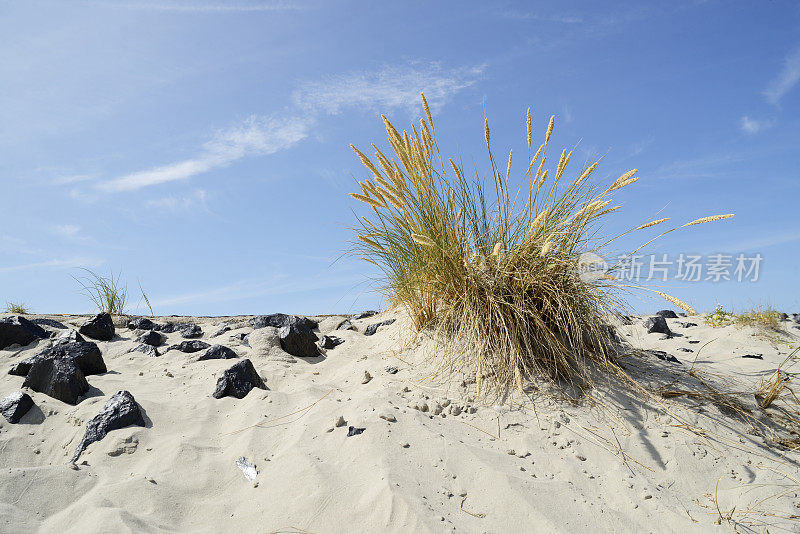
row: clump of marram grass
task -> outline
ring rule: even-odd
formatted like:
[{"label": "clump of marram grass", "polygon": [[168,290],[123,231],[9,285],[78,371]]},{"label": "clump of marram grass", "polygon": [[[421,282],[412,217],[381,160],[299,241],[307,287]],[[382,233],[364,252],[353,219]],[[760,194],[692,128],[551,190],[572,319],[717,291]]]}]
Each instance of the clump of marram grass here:
[{"label": "clump of marram grass", "polygon": [[112,315],[123,315],[127,300],[127,286],[120,283],[120,275],[114,276],[113,272],[107,277],[101,276],[88,269],[83,269],[87,274],[82,277],[72,277],[81,285],[81,292],[88,297],[92,301],[99,311],[108,313]]},{"label": "clump of marram grass", "polygon": [[30,311],[24,303],[7,302],[4,311],[6,313],[10,313],[20,315],[30,314]]},{"label": "clump of marram grass", "polygon": [[[512,192],[512,151],[501,170],[493,154],[488,119],[483,125],[491,172],[488,188],[479,175],[469,181],[460,165],[440,153],[430,109],[422,96],[425,118],[409,132],[400,132],[383,116],[392,153],[388,156],[374,145],[374,160],[352,147],[372,177],[359,183],[362,191],[350,195],[371,207],[371,214],[360,218],[354,252],[383,270],[387,298],[406,307],[416,329],[434,328],[439,340],[447,340],[451,364],[473,365],[479,395],[486,377],[491,378],[490,388],[500,392],[514,386],[522,390],[523,379],[542,374],[557,380],[586,379],[590,365],[612,370],[612,335],[604,317],[624,311],[624,303],[617,297],[621,286],[613,275],[615,267],[594,276],[580,276],[577,266],[582,253],[595,252],[620,236],[608,238],[600,235],[603,219],[621,207],[612,205],[612,192],[638,181],[635,168],[604,187],[590,178],[598,163],[585,167],[574,180],[564,178],[573,152],[561,151],[555,170],[545,169],[546,154],[556,119],[551,117],[542,144],[533,152],[530,109],[526,118],[528,154],[523,163],[525,182]],[[729,218],[733,214],[700,218],[682,226],[689,226]],[[682,300],[658,293],[692,314],[694,310]],[[625,234],[663,223],[665,218],[636,227]]]},{"label": "clump of marram grass", "polygon": [[747,326],[772,330],[776,331],[780,331],[783,314],[776,310],[761,306],[738,313],[726,311],[721,304],[718,304],[713,312],[707,315],[704,319],[707,325],[717,328],[732,325],[736,325],[742,327]]}]

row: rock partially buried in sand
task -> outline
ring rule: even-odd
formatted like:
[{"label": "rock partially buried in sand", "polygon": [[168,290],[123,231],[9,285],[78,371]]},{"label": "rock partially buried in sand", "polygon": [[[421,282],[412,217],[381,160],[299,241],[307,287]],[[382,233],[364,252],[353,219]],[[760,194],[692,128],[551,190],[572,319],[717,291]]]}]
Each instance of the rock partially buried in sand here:
[{"label": "rock partially buried in sand", "polygon": [[25,346],[38,339],[43,339],[48,337],[47,333],[44,329],[21,316],[11,316],[0,320],[0,350],[15,344]]},{"label": "rock partially buried in sand", "polygon": [[316,344],[318,338],[310,328],[302,323],[295,322],[281,328],[279,332],[280,344],[283,350],[292,356],[301,357],[315,357],[319,355],[319,350]]},{"label": "rock partially buried in sand", "polygon": [[369,336],[374,335],[377,331],[379,327],[384,326],[392,325],[395,321],[395,319],[390,319],[380,322],[369,325],[364,333],[365,336]]},{"label": "rock partially buried in sand", "polygon": [[160,326],[156,324],[149,319],[144,317],[140,317],[132,320],[127,323],[127,328],[134,330],[159,330]]},{"label": "rock partially buried in sand", "polygon": [[354,320],[358,320],[370,317],[377,315],[378,312],[374,310],[369,310],[362,312],[354,316],[353,317]]},{"label": "rock partially buried in sand", "polygon": [[663,351],[649,350],[648,353],[656,357],[661,360],[680,364],[681,362],[675,357]]},{"label": "rock partially buried in sand", "polygon": [[202,328],[195,324],[189,324],[185,325],[178,329],[179,334],[180,333],[181,337],[189,339],[202,337],[203,333]]},{"label": "rock partially buried in sand", "polygon": [[672,333],[668,326],[664,317],[660,316],[654,316],[648,318],[644,323],[645,329],[646,327],[648,333],[661,333],[670,336],[672,335]]},{"label": "rock partially buried in sand", "polygon": [[372,380],[372,376],[371,375],[368,371],[364,371],[364,375],[363,375],[361,383],[364,384],[366,384]]},{"label": "rock partially buried in sand", "polygon": [[158,350],[154,346],[142,343],[141,343],[136,346],[132,348],[129,352],[140,352],[145,354],[151,357],[158,357],[161,355]]},{"label": "rock partially buried in sand", "polygon": [[661,310],[655,313],[657,314],[655,315],[665,318],[678,318],[678,315],[672,310]]},{"label": "rock partially buried in sand", "polygon": [[249,359],[245,359],[238,362],[226,370],[217,382],[213,397],[218,399],[227,396],[231,396],[240,399],[244,398],[253,388],[267,389],[265,383],[256,371],[252,363]]},{"label": "rock partially buried in sand", "polygon": [[336,330],[356,330],[356,328],[349,319],[344,319],[336,328]]},{"label": "rock partially buried in sand", "polygon": [[0,401],[0,413],[7,419],[9,423],[15,424],[19,422],[22,417],[33,407],[34,403],[31,397],[27,394],[21,391],[17,391],[9,395]]},{"label": "rock partially buried in sand", "polygon": [[165,338],[164,335],[159,332],[152,330],[150,330],[137,337],[136,342],[152,346],[157,347],[164,343]]},{"label": "rock partially buried in sand", "polygon": [[207,343],[199,340],[193,340],[189,341],[184,341],[177,345],[172,345],[166,350],[178,350],[182,352],[188,353],[192,353],[200,351],[208,348],[211,346]]},{"label": "rock partially buried in sand", "polygon": [[254,329],[258,329],[268,327],[282,328],[295,323],[299,323],[312,330],[318,327],[318,323],[305,317],[296,316],[279,313],[275,313],[275,314],[256,316],[250,319],[249,323]]},{"label": "rock partially buried in sand", "polygon": [[747,354],[740,356],[743,358],[750,359],[754,359],[763,360],[763,355],[759,353],[760,354]]},{"label": "rock partially buried in sand", "polygon": [[75,462],[88,445],[104,438],[110,431],[123,428],[131,425],[146,426],[140,407],[130,392],[122,390],[111,396],[99,413],[86,424],[86,431],[81,441],[77,447],[71,462]]},{"label": "rock partially buried in sand", "polygon": [[325,335],[320,339],[319,344],[321,348],[326,349],[332,349],[341,344],[344,343],[344,340],[338,337]]},{"label": "rock partially buried in sand", "polygon": [[83,342],[87,341],[77,331],[72,329],[68,329],[63,332],[56,337],[53,341],[54,344],[61,343]]},{"label": "rock partially buried in sand", "polygon": [[238,354],[228,347],[221,345],[213,345],[206,350],[198,359],[198,361],[214,359],[233,359],[238,358]]},{"label": "rock partially buried in sand", "polygon": [[103,312],[85,322],[79,329],[79,333],[80,333],[90,338],[102,341],[110,341],[115,335],[113,320],[110,314]]},{"label": "rock partially buried in sand", "polygon": [[362,434],[365,430],[365,428],[358,428],[353,426],[349,426],[348,431],[347,437],[350,437]]},{"label": "rock partially buried in sand", "polygon": [[24,382],[23,386],[69,404],[76,405],[80,397],[89,391],[90,387],[83,373],[73,360],[64,358],[50,358],[36,361],[31,367]]},{"label": "rock partially buried in sand", "polygon": [[50,359],[64,359],[73,361],[84,375],[101,374],[108,371],[99,348],[95,343],[83,341],[70,342],[58,343],[47,349],[35,355],[18,362],[8,373],[12,375],[23,376],[28,375],[33,365],[37,362]]}]

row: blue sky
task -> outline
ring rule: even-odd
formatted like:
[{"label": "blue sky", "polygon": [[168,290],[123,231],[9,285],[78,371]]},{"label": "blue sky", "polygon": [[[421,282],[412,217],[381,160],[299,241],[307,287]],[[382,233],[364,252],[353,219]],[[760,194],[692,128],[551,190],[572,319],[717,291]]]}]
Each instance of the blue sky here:
[{"label": "blue sky", "polygon": [[[346,197],[365,173],[347,146],[385,142],[380,112],[402,127],[421,116],[418,94],[424,90],[432,106],[442,147],[485,170],[482,123],[489,116],[494,146],[525,151],[524,112],[532,106],[535,133],[541,136],[551,114],[557,115],[553,147],[575,148],[573,172],[591,158],[604,157],[595,175],[612,179],[630,168],[639,168],[640,182],[621,191],[620,230],[663,215],[681,223],[706,215],[735,212],[735,219],[672,234],[649,249],[659,254],[762,254],[758,282],[665,282],[667,290],[705,310],[719,302],[734,309],[764,304],[800,313],[800,221],[800,4],[794,1],[594,2],[373,2],[232,0],[0,1],[0,179],[4,220],[0,234],[0,301],[23,301],[37,313],[87,313],[92,307],[72,279],[83,266],[101,273],[121,271],[136,307],[140,280],[158,314],[338,313],[381,306],[381,297],[369,288],[375,270],[353,258],[337,259],[347,247],[358,202]],[[642,312],[666,307],[660,300],[633,298],[630,303]]]}]

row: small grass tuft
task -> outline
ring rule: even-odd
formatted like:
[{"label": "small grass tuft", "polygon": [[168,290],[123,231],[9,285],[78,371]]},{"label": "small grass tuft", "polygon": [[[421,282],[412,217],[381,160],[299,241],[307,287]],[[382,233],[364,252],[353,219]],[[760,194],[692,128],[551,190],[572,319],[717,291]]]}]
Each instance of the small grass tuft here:
[{"label": "small grass tuft", "polygon": [[6,307],[4,311],[6,313],[11,313],[19,315],[23,315],[31,313],[30,311],[24,303],[7,302]]},{"label": "small grass tuft", "polygon": [[109,277],[104,277],[99,275],[88,269],[82,269],[87,272],[86,276],[78,277],[73,276],[73,279],[80,284],[82,293],[91,299],[99,311],[108,313],[112,315],[123,315],[127,299],[127,287],[121,284],[119,274],[115,277],[112,271]]},{"label": "small grass tuft", "polygon": [[777,331],[781,331],[782,313],[770,308],[759,307],[740,313],[735,313],[724,310],[722,305],[718,304],[713,312],[704,318],[706,324],[716,328],[732,325],[736,325],[742,327],[746,326],[755,327],[759,327]]}]

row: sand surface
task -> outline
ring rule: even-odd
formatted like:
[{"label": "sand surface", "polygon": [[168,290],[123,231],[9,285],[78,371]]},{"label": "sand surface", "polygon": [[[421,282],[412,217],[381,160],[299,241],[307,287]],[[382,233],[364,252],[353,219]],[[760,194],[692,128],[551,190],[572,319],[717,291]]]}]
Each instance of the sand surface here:
[{"label": "sand surface", "polygon": [[[401,312],[391,311],[353,322],[358,331],[334,331],[346,342],[314,359],[292,358],[281,350],[275,328],[258,329],[244,346],[237,335],[253,331],[245,318],[189,318],[204,329],[203,341],[225,345],[252,361],[269,390],[254,389],[243,399],[211,397],[218,375],[237,360],[197,361],[197,355],[172,350],[157,358],[131,351],[136,333],[119,324],[115,340],[99,343],[109,372],[87,378],[93,389],[76,407],[28,390],[36,405],[18,425],[0,419],[0,532],[466,532],[470,533],[551,532],[800,532],[800,455],[776,444],[780,431],[764,423],[751,393],[761,378],[770,374],[800,342],[800,332],[787,320],[784,336],[767,335],[751,328],[704,326],[701,316],[667,320],[679,337],[665,339],[645,331],[640,317],[618,328],[620,336],[634,347],[665,351],[682,361],[678,364],[635,353],[623,363],[654,388],[674,374],[674,389],[698,387],[688,369],[713,382],[732,384],[754,416],[741,418],[708,400],[680,396],[655,404],[627,391],[599,387],[578,405],[533,393],[533,403],[515,396],[502,403],[474,399],[474,380],[456,375],[431,380],[425,341],[410,341],[408,321]],[[116,429],[82,453],[76,470],[67,465],[87,423],[117,390],[129,390],[145,411],[147,426]],[[27,347],[0,350],[0,363],[6,367],[44,348],[49,339]],[[1,373],[0,398],[20,389],[24,378]],[[255,482],[249,482],[235,463],[242,455],[257,467]],[[320,333],[331,333],[345,317],[320,317]],[[366,325],[393,318],[397,321],[365,337]],[[71,327],[82,324],[84,317],[54,317]],[[223,323],[233,328],[217,337],[209,337]],[[182,341],[179,333],[168,334],[167,345]],[[348,437],[348,427],[365,428],[361,434]],[[687,328],[678,325],[688,320],[699,325]],[[741,358],[746,354],[760,354],[763,359]],[[340,415],[346,424],[334,426]]]}]

